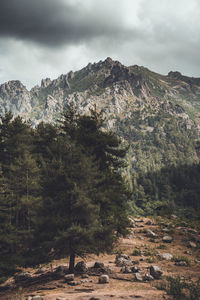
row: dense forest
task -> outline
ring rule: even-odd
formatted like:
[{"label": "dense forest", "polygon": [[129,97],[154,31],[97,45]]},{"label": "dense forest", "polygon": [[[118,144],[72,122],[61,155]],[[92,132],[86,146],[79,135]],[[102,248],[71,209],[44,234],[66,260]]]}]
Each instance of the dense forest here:
[{"label": "dense forest", "polygon": [[102,130],[103,120],[100,113],[92,110],[90,116],[79,116],[71,108],[65,113],[57,125],[53,125],[41,123],[34,130],[29,123],[25,122],[19,117],[14,118],[10,112],[1,117],[0,132],[0,164],[1,168],[0,179],[0,249],[1,259],[0,272],[1,280],[15,271],[16,266],[23,266],[34,265],[64,255],[70,255],[70,271],[73,272],[76,256],[83,256],[87,253],[109,252],[113,247],[118,235],[127,233],[128,219],[127,206],[130,197],[123,179],[118,170],[125,165],[125,157],[127,149],[122,146],[120,141],[113,133]]},{"label": "dense forest", "polygon": [[129,222],[128,213],[146,215],[179,213],[190,218],[199,216],[200,202],[199,198],[200,186],[200,167],[198,163],[187,165],[171,165],[152,171],[134,169],[132,173],[132,191],[127,190],[126,179],[122,174],[126,174],[123,170],[126,165],[128,149],[118,137],[113,133],[104,129],[103,114],[91,109],[90,115],[78,115],[71,106],[56,124],[40,123],[35,129],[20,117],[13,118],[13,115],[9,112],[0,117],[0,252],[1,256],[0,271],[1,282],[16,270],[16,266],[26,266],[33,265],[50,260],[57,257],[66,256],[70,257],[69,269],[73,272],[76,256],[83,256],[88,253],[101,253],[111,251],[119,235],[126,235]]}]

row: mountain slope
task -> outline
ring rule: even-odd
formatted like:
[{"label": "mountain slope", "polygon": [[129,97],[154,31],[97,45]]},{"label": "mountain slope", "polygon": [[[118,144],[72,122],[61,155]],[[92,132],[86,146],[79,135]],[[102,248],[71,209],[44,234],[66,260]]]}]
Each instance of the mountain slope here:
[{"label": "mountain slope", "polygon": [[90,108],[95,106],[105,113],[107,129],[112,129],[131,145],[128,158],[130,168],[139,171],[157,170],[166,165],[181,163],[191,163],[199,161],[196,143],[199,138],[200,124],[199,118],[200,114],[200,78],[192,78],[182,75],[178,72],[170,72],[166,77],[151,71],[146,68],[137,66],[126,67],[117,61],[107,58],[105,61],[87,65],[83,70],[62,75],[55,80],[43,79],[40,86],[36,86],[28,92],[20,81],[11,81],[0,86],[0,113],[10,109],[14,115],[20,115],[26,120],[30,119],[35,127],[40,121],[53,122],[59,117],[61,112],[72,103],[79,112],[88,113]]}]

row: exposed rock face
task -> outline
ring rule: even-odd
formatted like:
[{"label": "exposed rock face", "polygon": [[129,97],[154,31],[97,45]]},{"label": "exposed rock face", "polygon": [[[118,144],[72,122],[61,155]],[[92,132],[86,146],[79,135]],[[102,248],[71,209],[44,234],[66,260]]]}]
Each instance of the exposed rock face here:
[{"label": "exposed rock face", "polygon": [[[41,80],[41,86],[37,85],[29,91],[25,87],[20,81],[10,81],[0,85],[0,114],[3,114],[6,110],[12,112],[15,116],[20,115],[26,120],[30,119],[34,127],[42,121],[47,122],[56,122],[62,111],[72,104],[79,113],[89,113],[90,109],[96,106],[98,110],[103,110],[106,120],[105,124],[106,128],[115,131],[126,142],[130,144],[129,164],[137,169],[143,167],[140,155],[133,155],[132,150],[142,141],[160,138],[164,139],[164,143],[168,143],[168,134],[169,128],[166,127],[166,122],[170,122],[170,118],[176,122],[178,128],[184,129],[186,137],[194,135],[197,140],[200,132],[200,126],[199,122],[200,106],[195,104],[200,102],[200,79],[187,77],[182,75],[178,72],[171,72],[166,76],[160,75],[152,72],[146,68],[135,65],[130,67],[126,67],[117,61],[108,58],[104,61],[92,64],[90,62],[86,67],[79,71],[66,73],[53,80],[47,78]],[[199,159],[195,147],[191,156],[187,158],[195,162]],[[161,153],[159,149],[160,161],[165,161],[165,153]],[[142,149],[144,156],[144,161],[149,155],[148,151]],[[163,125],[156,126],[157,122],[160,118],[164,120]],[[177,154],[169,155],[166,153],[167,158],[176,156],[178,161],[179,158]],[[192,120],[190,116],[191,111],[194,116]],[[170,165],[170,160],[166,162]],[[173,139],[170,143],[174,143]]]}]

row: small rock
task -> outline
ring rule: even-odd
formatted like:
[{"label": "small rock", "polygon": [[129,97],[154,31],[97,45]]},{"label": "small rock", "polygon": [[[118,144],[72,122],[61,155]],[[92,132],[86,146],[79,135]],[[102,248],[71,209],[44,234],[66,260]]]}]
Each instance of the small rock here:
[{"label": "small rock", "polygon": [[171,243],[173,239],[171,236],[166,236],[168,235],[164,236],[162,240],[163,240],[163,242],[167,243]]},{"label": "small rock", "polygon": [[85,278],[87,279],[83,279],[82,278],[81,283],[90,283],[94,281],[91,279]]},{"label": "small rock", "polygon": [[152,230],[148,229],[146,234],[148,238],[149,237],[152,238],[156,238],[157,236]]},{"label": "small rock", "polygon": [[143,240],[144,240],[144,237],[140,236],[139,235],[138,239]]},{"label": "small rock", "polygon": [[130,226],[131,228],[135,228],[135,222],[133,218],[129,217]]},{"label": "small rock", "polygon": [[94,268],[104,268],[104,263],[99,261],[97,261],[96,263],[95,261]]},{"label": "small rock", "polygon": [[39,269],[34,273],[37,274],[41,274],[45,273],[46,269],[45,268],[41,268]]},{"label": "small rock", "polygon": [[31,300],[44,300],[44,298],[40,296],[33,296]]},{"label": "small rock", "polygon": [[200,260],[195,260],[195,263],[200,264]]},{"label": "small rock", "polygon": [[135,218],[134,219],[133,218],[134,222],[138,223],[143,222],[143,219],[139,219]]},{"label": "small rock", "polygon": [[135,264],[139,264],[139,260],[134,260],[136,261],[132,261],[132,264],[137,265]]},{"label": "small rock", "polygon": [[127,266],[123,266],[120,271],[122,273],[127,274],[132,273],[132,269],[131,268]]},{"label": "small rock", "polygon": [[161,275],[162,277],[163,272],[161,268],[162,267],[156,266],[151,266],[150,269],[150,275],[154,277],[156,279],[160,279]]},{"label": "small rock", "polygon": [[75,271],[79,273],[86,273],[88,269],[86,263],[83,261],[81,261],[77,263],[75,267]]},{"label": "small rock", "polygon": [[153,221],[152,220],[148,220],[146,223],[146,225],[151,225],[149,226],[154,225]]},{"label": "small rock", "polygon": [[176,220],[178,217],[176,215],[172,214],[171,217],[172,220]]},{"label": "small rock", "polygon": [[81,278],[86,279],[84,278],[89,278],[89,275],[87,274],[82,274]]},{"label": "small rock", "polygon": [[101,284],[104,284],[109,283],[109,276],[107,275],[102,275],[99,277],[99,281],[97,281]]},{"label": "small rock", "polygon": [[141,274],[139,273],[135,273],[134,276],[136,281],[143,282],[143,278]]},{"label": "small rock", "polygon": [[147,273],[146,275],[145,273],[143,280],[149,282],[154,280],[154,277],[151,275]]},{"label": "small rock", "polygon": [[190,248],[197,248],[197,245],[193,242],[190,241],[188,245]]},{"label": "small rock", "polygon": [[57,267],[55,271],[55,272],[60,274],[61,275],[67,274],[68,272],[68,267],[63,265],[61,265]]},{"label": "small rock", "polygon": [[138,267],[135,267],[135,266],[131,268],[131,270],[133,273],[137,273],[141,271],[142,270]]},{"label": "small rock", "polygon": [[81,282],[77,281],[71,281],[67,283],[69,284],[67,285],[76,286],[81,284]]},{"label": "small rock", "polygon": [[168,253],[160,253],[159,252],[158,257],[164,260],[172,260],[173,256],[172,254]]},{"label": "small rock", "polygon": [[178,266],[187,266],[187,262],[185,261],[178,261],[180,262],[175,262],[175,265]]},{"label": "small rock", "polygon": [[65,281],[67,282],[74,281],[74,274],[68,274],[64,276]]},{"label": "small rock", "polygon": [[189,227],[188,232],[194,234],[198,234],[197,230],[193,229],[194,228],[190,228]]},{"label": "small rock", "polygon": [[67,298],[57,297],[56,300],[69,300]]}]

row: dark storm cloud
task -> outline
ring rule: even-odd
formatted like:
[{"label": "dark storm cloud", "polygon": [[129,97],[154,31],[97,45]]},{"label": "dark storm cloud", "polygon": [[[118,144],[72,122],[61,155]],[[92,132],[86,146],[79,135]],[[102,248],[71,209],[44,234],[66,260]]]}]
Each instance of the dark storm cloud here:
[{"label": "dark storm cloud", "polygon": [[66,44],[79,44],[94,39],[92,38],[115,36],[121,37],[124,35],[130,34],[130,31],[125,28],[120,20],[112,9],[108,14],[105,6],[104,13],[96,11],[94,5],[86,5],[79,3],[73,6],[70,1],[56,0],[0,0],[0,36],[5,37],[14,38],[22,40],[27,40],[49,46],[58,46]]}]

